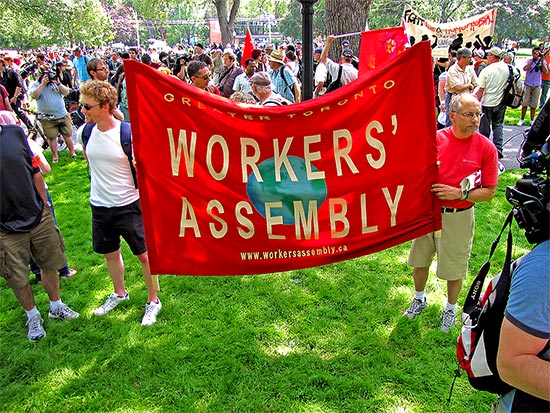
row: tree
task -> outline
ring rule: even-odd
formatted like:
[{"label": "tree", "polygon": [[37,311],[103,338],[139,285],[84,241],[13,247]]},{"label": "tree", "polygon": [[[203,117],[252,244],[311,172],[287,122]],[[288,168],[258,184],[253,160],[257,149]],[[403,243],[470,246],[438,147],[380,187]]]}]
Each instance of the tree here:
[{"label": "tree", "polygon": [[222,39],[222,44],[226,45],[227,43],[233,44],[234,37],[235,23],[237,15],[240,5],[240,0],[233,0],[229,10],[229,0],[213,0],[217,13]]},{"label": "tree", "polygon": [[[368,20],[369,11],[373,0],[326,0],[326,20],[327,34],[341,34],[364,31]],[[351,36],[347,39],[350,41],[350,46],[357,54],[359,50],[360,36]],[[335,41],[331,55],[335,58],[340,58],[341,38],[340,41]]]}]

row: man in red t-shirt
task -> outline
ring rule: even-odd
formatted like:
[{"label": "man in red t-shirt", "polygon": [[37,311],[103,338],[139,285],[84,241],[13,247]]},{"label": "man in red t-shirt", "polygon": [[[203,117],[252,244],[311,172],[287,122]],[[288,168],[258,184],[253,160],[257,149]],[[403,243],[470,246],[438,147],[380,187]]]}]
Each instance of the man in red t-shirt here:
[{"label": "man in red t-shirt", "polygon": [[437,136],[439,175],[438,182],[432,186],[432,191],[441,202],[442,220],[442,230],[413,240],[409,258],[409,265],[414,267],[413,274],[415,286],[415,297],[404,315],[414,319],[426,306],[425,290],[430,265],[437,252],[437,276],[447,282],[447,302],[440,321],[440,329],[447,333],[454,324],[456,317],[455,307],[462,285],[463,279],[467,273],[475,226],[473,205],[477,202],[489,201],[494,197],[498,180],[498,158],[496,149],[492,143],[477,131],[482,115],[480,102],[470,93],[453,96],[449,110],[452,126],[438,131]]}]

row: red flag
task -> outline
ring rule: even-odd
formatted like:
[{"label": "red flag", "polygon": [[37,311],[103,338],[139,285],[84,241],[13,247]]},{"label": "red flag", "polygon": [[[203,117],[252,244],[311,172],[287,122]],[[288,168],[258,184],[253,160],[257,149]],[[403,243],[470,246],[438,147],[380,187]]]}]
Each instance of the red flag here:
[{"label": "red flag", "polygon": [[421,42],[396,58],[332,93],[297,104],[275,107],[241,104],[194,87],[136,61],[124,60],[134,149],[150,265],[152,274],[225,275],[269,273],[322,265],[379,251],[441,228],[440,203],[430,190],[438,178],[435,111],[431,110],[434,100],[430,44]]},{"label": "red flag", "polygon": [[247,26],[245,42],[243,53],[241,60],[241,64],[246,70],[246,63],[245,63],[247,59],[252,57],[252,52],[254,48],[254,45],[253,45],[251,33],[249,28]]},{"label": "red flag", "polygon": [[362,34],[359,58],[359,76],[365,75],[365,74],[387,60],[395,57],[404,51],[407,40],[403,26],[395,27],[362,32]]}]

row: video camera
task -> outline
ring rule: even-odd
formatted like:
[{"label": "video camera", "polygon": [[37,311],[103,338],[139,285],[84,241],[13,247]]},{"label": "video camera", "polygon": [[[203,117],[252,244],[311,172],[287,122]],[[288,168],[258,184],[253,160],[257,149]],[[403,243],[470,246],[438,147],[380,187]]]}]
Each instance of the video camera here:
[{"label": "video camera", "polygon": [[515,186],[506,188],[506,198],[513,206],[513,214],[520,228],[524,229],[527,241],[533,244],[539,243],[550,238],[550,183],[549,179],[550,163],[550,100],[544,106],[526,135],[518,161],[521,167],[530,169],[523,177],[516,182]]}]

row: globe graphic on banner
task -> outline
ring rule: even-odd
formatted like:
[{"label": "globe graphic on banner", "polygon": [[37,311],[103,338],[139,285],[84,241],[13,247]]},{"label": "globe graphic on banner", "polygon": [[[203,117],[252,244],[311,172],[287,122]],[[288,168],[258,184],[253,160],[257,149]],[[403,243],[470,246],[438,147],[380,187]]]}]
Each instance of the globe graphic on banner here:
[{"label": "globe graphic on banner", "polygon": [[[301,201],[306,216],[311,215],[308,209],[310,201],[315,200],[318,209],[327,197],[327,189],[326,182],[322,179],[308,180],[305,159],[294,156],[288,156],[288,160],[298,180],[292,181],[289,175],[287,169],[284,165],[280,167],[281,174],[280,181],[276,181],[275,168],[275,162],[273,158],[267,159],[257,166],[263,180],[263,182],[259,182],[254,174],[249,175],[247,187],[247,194],[257,211],[265,218],[266,214],[265,203],[272,202],[282,202],[282,208],[271,208],[271,216],[282,216],[284,224],[292,225],[295,221],[294,214],[294,201]],[[312,171],[318,171],[315,167],[311,166]]]}]

